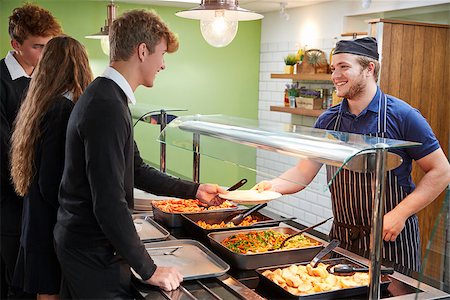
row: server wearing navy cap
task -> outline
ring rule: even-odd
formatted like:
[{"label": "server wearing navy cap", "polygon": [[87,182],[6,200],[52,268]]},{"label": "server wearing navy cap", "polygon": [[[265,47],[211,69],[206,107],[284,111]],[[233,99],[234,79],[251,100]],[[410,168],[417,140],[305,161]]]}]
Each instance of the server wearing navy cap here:
[{"label": "server wearing navy cap", "polygon": [[[332,79],[339,97],[345,98],[341,103],[330,108],[319,117],[313,127],[325,129],[402,140],[420,142],[422,146],[393,150],[404,160],[398,168],[388,172],[385,199],[385,211],[383,227],[383,259],[416,271],[420,271],[420,243],[418,223],[416,213],[435,200],[450,182],[450,165],[428,123],[418,110],[399,99],[383,93],[377,85],[377,81],[380,68],[377,41],[370,37],[337,42],[332,59]],[[334,220],[329,237],[340,239],[342,246],[351,251],[368,256],[370,249],[370,231],[372,211],[372,191],[370,174],[341,170],[333,181],[330,188]],[[276,179],[261,182],[255,187],[260,190],[271,189],[286,194],[296,193],[305,187],[292,182],[310,183],[321,167],[320,163],[302,159],[296,167],[290,169]],[[412,182],[411,171],[413,159],[426,173],[417,186]],[[336,173],[337,167],[327,166],[328,180]]]}]

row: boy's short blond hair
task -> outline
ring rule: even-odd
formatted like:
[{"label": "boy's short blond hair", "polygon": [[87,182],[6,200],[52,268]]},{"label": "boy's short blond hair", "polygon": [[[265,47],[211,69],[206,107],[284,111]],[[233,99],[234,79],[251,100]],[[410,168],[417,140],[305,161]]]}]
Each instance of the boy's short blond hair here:
[{"label": "boy's short blond hair", "polygon": [[9,18],[9,22],[8,31],[11,39],[15,40],[21,44],[30,36],[50,37],[61,35],[62,31],[58,22],[49,11],[33,4],[26,4],[21,7],[15,8]]},{"label": "boy's short blond hair", "polygon": [[170,53],[177,51],[179,44],[178,39],[175,34],[171,31],[160,17],[154,11],[136,10],[127,12],[113,22],[110,31],[110,58],[111,62],[118,61],[126,61],[132,56],[133,52],[140,43],[145,43],[148,49],[152,53],[154,53],[156,44],[157,46],[163,37],[167,42],[167,52]]}]

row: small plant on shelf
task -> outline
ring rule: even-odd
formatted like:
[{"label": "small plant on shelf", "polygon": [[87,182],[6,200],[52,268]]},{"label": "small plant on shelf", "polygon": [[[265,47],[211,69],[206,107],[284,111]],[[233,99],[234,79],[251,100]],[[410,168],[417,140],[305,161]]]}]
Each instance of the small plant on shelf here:
[{"label": "small plant on shelf", "polygon": [[295,64],[299,61],[298,60],[295,54],[288,54],[285,58],[284,56],[284,60],[286,67],[285,65],[285,70],[284,70],[286,74],[293,74]]}]

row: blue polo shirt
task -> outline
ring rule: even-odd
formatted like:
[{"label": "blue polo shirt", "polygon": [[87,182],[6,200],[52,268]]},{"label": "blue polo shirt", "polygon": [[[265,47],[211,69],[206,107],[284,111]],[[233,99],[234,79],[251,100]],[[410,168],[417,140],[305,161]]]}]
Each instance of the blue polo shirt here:
[{"label": "blue polo shirt", "polygon": [[[387,120],[385,137],[391,139],[402,140],[422,143],[422,146],[400,149],[390,149],[391,152],[399,154],[403,158],[403,163],[397,168],[393,172],[398,178],[399,183],[408,194],[414,190],[415,186],[411,179],[412,160],[418,160],[440,148],[439,143],[426,119],[421,115],[419,111],[403,101],[387,94],[387,110],[386,116]],[[347,99],[345,99],[339,104],[332,107],[319,116],[314,126],[316,128],[334,130],[334,126],[341,106],[342,106],[342,115],[339,131],[360,134],[375,134],[378,130],[378,116],[380,96],[381,91],[378,87],[374,97],[367,107],[357,116],[350,112]]]}]

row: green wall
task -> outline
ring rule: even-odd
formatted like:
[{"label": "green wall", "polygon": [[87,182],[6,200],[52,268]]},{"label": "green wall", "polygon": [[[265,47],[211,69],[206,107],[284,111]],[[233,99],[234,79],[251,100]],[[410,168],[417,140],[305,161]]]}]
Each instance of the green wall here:
[{"label": "green wall", "polygon": [[[239,22],[239,29],[236,37],[230,45],[224,48],[213,48],[204,41],[201,35],[198,21],[176,17],[174,13],[180,9],[169,7],[124,3],[117,1],[119,15],[127,10],[136,8],[153,9],[163,18],[172,30],[178,34],[180,41],[180,48],[175,54],[166,54],[166,69],[158,74],[153,88],[139,87],[136,92],[137,102],[189,109],[185,114],[222,114],[254,119],[257,118],[261,21]],[[50,10],[60,22],[65,33],[74,37],[85,45],[89,54],[91,67],[95,75],[100,75],[108,63],[108,57],[102,53],[99,41],[86,39],[85,35],[97,32],[104,23],[106,16],[106,6],[108,1],[50,0],[45,1],[30,1]],[[243,177],[247,177],[251,184],[255,176],[253,171],[220,162],[215,159],[202,158],[201,169],[201,182],[214,182],[224,185],[229,185]],[[135,137],[143,157],[152,164],[159,165],[159,144],[156,140],[158,136],[158,127],[140,122],[135,128]],[[172,147],[168,147],[167,167],[171,173],[190,178],[192,174],[192,153]],[[12,0],[0,0],[0,56],[4,57],[10,48],[9,37],[7,33],[8,18],[13,8],[20,6],[26,1]],[[236,157],[247,162],[249,167],[255,167],[255,150],[229,144],[221,150],[229,157]],[[211,141],[202,141],[202,147],[215,144]]]}]

